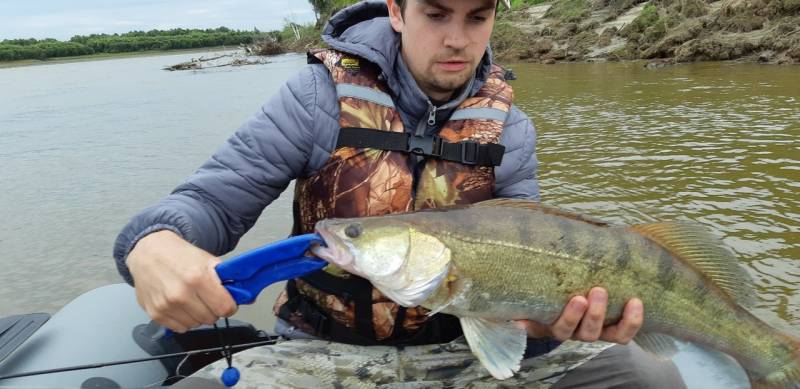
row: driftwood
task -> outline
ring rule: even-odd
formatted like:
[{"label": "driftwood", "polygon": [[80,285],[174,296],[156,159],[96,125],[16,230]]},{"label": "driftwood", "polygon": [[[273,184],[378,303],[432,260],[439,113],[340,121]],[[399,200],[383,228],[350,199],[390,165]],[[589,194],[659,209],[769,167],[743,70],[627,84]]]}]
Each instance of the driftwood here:
[{"label": "driftwood", "polygon": [[196,70],[229,66],[239,66],[265,64],[270,62],[267,59],[259,57],[254,57],[239,53],[233,53],[207,58],[202,57],[198,58],[193,58],[189,61],[180,63],[170,66],[164,68],[164,70],[174,71],[185,70]]},{"label": "driftwood", "polygon": [[247,55],[256,55],[265,56],[284,54],[286,51],[283,45],[275,38],[270,36],[267,36],[251,44],[244,45],[243,49]]}]

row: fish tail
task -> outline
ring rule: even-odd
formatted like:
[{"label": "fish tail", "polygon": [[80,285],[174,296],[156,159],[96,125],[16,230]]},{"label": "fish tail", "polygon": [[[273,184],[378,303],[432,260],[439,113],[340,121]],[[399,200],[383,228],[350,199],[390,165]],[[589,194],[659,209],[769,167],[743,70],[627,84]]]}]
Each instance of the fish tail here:
[{"label": "fish tail", "polygon": [[752,388],[757,389],[800,389],[800,340],[797,336],[781,333],[779,337],[789,349],[790,357],[789,361],[782,367],[766,375],[756,376],[748,372],[749,377]]}]

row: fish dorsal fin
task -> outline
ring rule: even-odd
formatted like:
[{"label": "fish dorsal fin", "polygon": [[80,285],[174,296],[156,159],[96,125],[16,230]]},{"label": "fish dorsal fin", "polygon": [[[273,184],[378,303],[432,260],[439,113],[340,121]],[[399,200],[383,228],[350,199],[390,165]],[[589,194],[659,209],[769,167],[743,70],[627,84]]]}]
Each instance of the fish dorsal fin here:
[{"label": "fish dorsal fin", "polygon": [[571,219],[584,222],[598,226],[605,227],[612,226],[608,222],[559,208],[555,206],[543,204],[535,201],[521,199],[501,198],[496,198],[473,204],[472,207],[494,207],[517,208],[535,210],[548,214],[565,217]]},{"label": "fish dorsal fin", "polygon": [[468,317],[461,317],[460,322],[467,341],[473,353],[494,378],[502,380],[512,377],[519,369],[525,352],[527,332],[509,321],[502,322],[492,321],[480,318]]},{"label": "fish dorsal fin", "polygon": [[721,240],[713,235],[703,226],[698,224],[677,222],[679,223],[662,223],[635,225],[628,228],[638,233],[657,243],[680,259],[694,267],[704,275],[714,284],[738,303],[746,307],[752,307],[755,300],[752,280],[749,275],[738,263],[731,250],[726,247]]},{"label": "fish dorsal fin", "polygon": [[639,332],[634,339],[634,340],[642,349],[654,355],[659,359],[666,360],[672,358],[678,351],[674,338],[670,337],[670,336],[658,333],[645,333]]}]

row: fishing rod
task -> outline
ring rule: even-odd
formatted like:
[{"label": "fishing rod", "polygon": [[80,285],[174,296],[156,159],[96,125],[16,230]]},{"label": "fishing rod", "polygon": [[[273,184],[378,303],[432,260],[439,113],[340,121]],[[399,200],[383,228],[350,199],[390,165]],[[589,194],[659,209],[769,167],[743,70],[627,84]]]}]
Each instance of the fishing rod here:
[{"label": "fishing rod", "polygon": [[218,347],[196,350],[167,354],[149,357],[107,362],[79,365],[67,367],[19,373],[10,375],[0,376],[0,381],[8,379],[32,376],[72,371],[93,369],[111,366],[137,363],[179,357],[186,357],[198,354],[207,354],[218,351],[248,348],[266,345],[271,345],[278,342],[278,338],[269,338],[271,339],[256,342],[225,345]]}]

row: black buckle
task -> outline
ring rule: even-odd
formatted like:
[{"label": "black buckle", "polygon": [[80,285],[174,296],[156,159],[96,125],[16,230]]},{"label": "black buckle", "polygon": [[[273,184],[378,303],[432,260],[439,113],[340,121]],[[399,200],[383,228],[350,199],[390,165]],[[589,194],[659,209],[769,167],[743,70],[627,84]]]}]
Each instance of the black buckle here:
[{"label": "black buckle", "polygon": [[295,295],[286,302],[280,309],[279,317],[292,324],[292,316],[299,314],[301,320],[311,328],[314,336],[327,336],[329,329],[329,317],[314,304],[308,301],[302,295]]},{"label": "black buckle", "polygon": [[328,320],[330,319],[323,313],[321,312],[315,312],[314,317],[310,318],[312,322],[310,324],[316,333],[315,334],[316,336],[323,335],[327,335],[329,332]]},{"label": "black buckle", "polygon": [[442,152],[442,141],[440,136],[419,136],[409,135],[407,151],[415,155],[441,157]]},{"label": "black buckle", "polygon": [[461,142],[462,147],[461,148],[462,153],[461,158],[461,163],[469,165],[476,165],[478,158],[478,150],[479,146],[478,143],[466,141],[467,142]]}]

